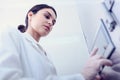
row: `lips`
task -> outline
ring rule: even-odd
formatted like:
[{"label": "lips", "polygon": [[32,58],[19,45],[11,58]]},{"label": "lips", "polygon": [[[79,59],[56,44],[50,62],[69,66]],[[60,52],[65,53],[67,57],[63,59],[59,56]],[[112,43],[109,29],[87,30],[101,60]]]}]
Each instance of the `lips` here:
[{"label": "lips", "polygon": [[50,29],[50,27],[48,26],[44,26],[45,28],[45,30],[49,31]]}]

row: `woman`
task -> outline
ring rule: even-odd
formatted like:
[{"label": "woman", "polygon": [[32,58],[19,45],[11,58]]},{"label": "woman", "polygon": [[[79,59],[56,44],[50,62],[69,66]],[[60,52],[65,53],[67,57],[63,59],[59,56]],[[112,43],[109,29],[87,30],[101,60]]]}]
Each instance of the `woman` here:
[{"label": "woman", "polygon": [[39,42],[40,38],[49,34],[49,33],[52,29],[54,24],[55,24],[57,16],[57,14],[54,8],[45,4],[40,4],[32,7],[27,13],[25,23],[26,21],[26,26],[21,25],[17,28],[24,33],[21,33],[15,29],[10,29],[3,31],[0,35],[0,80],[88,80],[99,79],[95,77],[99,71],[99,68],[103,65],[111,65],[112,63],[111,61],[107,60],[100,56],[95,54],[97,51],[97,49],[94,50],[96,51],[93,51],[92,55],[88,61],[88,62],[81,73],[76,74],[68,76],[57,76],[57,74],[53,64],[48,60],[47,55],[38,42]]}]

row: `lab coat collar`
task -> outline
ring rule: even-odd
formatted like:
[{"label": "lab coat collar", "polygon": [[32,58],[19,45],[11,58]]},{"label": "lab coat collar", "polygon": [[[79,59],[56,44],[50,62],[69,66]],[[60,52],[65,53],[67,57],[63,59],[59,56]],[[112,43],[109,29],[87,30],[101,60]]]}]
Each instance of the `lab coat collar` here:
[{"label": "lab coat collar", "polygon": [[[24,36],[28,41],[30,41],[34,47],[36,47],[36,48],[39,51],[39,49],[43,51],[45,56],[46,55],[46,53],[43,48],[40,45],[30,34],[27,33],[23,33]],[[38,49],[38,48],[40,48]]]}]

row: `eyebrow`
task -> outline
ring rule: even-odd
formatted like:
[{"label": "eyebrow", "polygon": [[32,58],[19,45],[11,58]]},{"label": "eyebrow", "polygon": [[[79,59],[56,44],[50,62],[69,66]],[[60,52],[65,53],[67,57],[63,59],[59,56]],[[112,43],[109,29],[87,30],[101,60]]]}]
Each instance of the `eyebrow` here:
[{"label": "eyebrow", "polygon": [[47,10],[46,12],[51,16],[52,16],[51,13],[50,14]]}]

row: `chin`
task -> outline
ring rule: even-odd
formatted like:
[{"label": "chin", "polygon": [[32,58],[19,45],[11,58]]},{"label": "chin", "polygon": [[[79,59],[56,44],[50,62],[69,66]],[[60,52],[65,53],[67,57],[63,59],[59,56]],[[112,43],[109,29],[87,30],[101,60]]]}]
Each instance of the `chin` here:
[{"label": "chin", "polygon": [[49,31],[43,31],[39,33],[41,36],[42,37],[46,36],[51,32]]},{"label": "chin", "polygon": [[48,35],[48,33],[44,33],[46,34],[42,34],[41,36],[44,37]]}]

